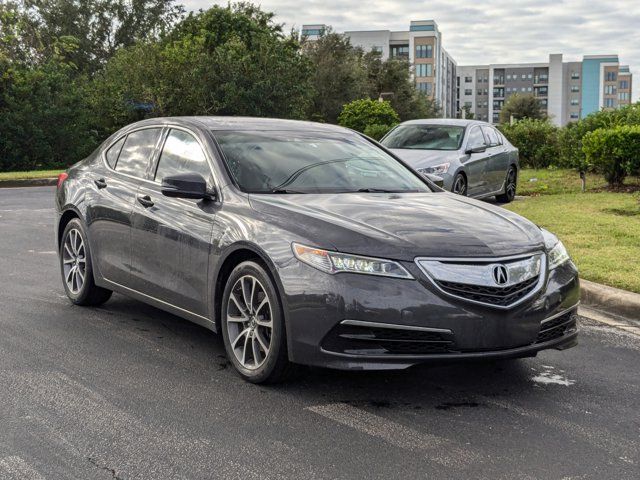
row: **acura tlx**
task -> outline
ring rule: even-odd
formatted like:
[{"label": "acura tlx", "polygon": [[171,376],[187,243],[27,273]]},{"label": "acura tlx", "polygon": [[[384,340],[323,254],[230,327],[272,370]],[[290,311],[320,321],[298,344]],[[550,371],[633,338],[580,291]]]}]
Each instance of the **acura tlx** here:
[{"label": "acura tlx", "polygon": [[95,152],[60,175],[56,195],[56,237],[64,290],[73,304],[93,306],[106,302],[115,291],[199,324],[222,335],[228,358],[242,377],[252,382],[275,382],[288,376],[297,364],[346,369],[400,369],[426,362],[529,357],[544,349],[564,349],[577,344],[576,311],[579,298],[578,272],[562,243],[553,234],[500,207],[444,191],[389,150],[361,134],[335,126],[299,121],[229,117],[154,118],[129,125],[113,134]]}]

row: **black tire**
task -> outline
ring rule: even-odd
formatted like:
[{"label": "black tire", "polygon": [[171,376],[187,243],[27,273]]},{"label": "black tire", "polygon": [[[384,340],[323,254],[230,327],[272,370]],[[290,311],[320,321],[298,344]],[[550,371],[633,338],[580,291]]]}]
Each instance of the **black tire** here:
[{"label": "black tire", "polygon": [[[234,268],[227,279],[223,295],[221,311],[221,329],[227,357],[241,377],[247,381],[258,384],[277,383],[291,378],[298,369],[288,361],[286,334],[282,305],[275,285],[265,268],[255,261],[244,261]],[[267,351],[263,348],[268,340]],[[266,298],[267,304],[260,308]],[[250,293],[245,294],[245,286]]]},{"label": "black tire", "polygon": [[452,192],[463,196],[467,196],[468,185],[466,176],[462,173],[458,173],[454,178],[452,186]]},{"label": "black tire", "polygon": [[[65,227],[60,245],[59,259],[63,285],[68,298],[74,305],[89,306],[97,306],[106,302],[112,296],[112,291],[95,285],[92,268],[91,253],[85,229],[81,221],[75,217]],[[74,240],[78,238],[83,242],[76,253],[69,246],[73,236]],[[69,272],[75,264],[77,273]],[[75,245],[81,245],[77,241]],[[71,258],[75,259],[69,263]],[[83,280],[80,286],[80,279]]]},{"label": "black tire", "polygon": [[508,203],[512,202],[515,198],[516,194],[517,182],[517,172],[515,167],[511,166],[508,171],[506,177],[504,193],[500,194],[495,197],[499,203]]}]

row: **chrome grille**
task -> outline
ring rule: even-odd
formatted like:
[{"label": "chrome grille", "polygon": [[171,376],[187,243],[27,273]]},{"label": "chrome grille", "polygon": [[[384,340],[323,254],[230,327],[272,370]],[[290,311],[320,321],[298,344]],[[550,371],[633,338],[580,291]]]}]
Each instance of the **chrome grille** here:
[{"label": "chrome grille", "polygon": [[543,253],[536,253],[523,256],[478,259],[470,258],[420,258],[415,261],[432,283],[444,294],[471,302],[498,308],[510,308],[528,299],[541,289],[546,274],[546,259]]}]

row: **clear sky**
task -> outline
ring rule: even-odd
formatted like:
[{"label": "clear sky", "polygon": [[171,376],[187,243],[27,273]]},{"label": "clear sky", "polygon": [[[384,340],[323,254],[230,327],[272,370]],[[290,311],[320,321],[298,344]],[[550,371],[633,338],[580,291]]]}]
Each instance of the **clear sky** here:
[{"label": "clear sky", "polygon": [[[582,55],[618,54],[621,63],[630,65],[634,78],[634,101],[640,99],[640,0],[454,0],[263,0],[258,2],[264,10],[275,12],[277,21],[285,24],[286,28],[299,28],[302,24],[319,23],[331,25],[336,31],[367,29],[408,30],[410,20],[434,19],[443,33],[443,44],[459,65],[490,63],[547,62],[549,53],[563,53],[565,61],[581,59]],[[214,4],[226,5],[228,1],[181,0],[188,9],[208,8]]]}]

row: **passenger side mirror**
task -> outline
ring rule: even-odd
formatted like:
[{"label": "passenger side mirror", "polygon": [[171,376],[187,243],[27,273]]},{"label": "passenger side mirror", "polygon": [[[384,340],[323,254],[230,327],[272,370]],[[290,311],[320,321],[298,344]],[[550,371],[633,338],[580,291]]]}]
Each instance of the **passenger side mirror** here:
[{"label": "passenger side mirror", "polygon": [[426,173],[423,174],[424,178],[425,177],[440,188],[444,188],[444,179],[441,177],[437,175]]},{"label": "passenger side mirror", "polygon": [[467,149],[464,154],[482,153],[486,151],[487,150],[487,146],[485,145],[478,145]]},{"label": "passenger side mirror", "polygon": [[181,174],[164,177],[162,180],[161,191],[164,196],[179,198],[197,199],[212,198],[212,193],[207,191],[207,185],[205,180],[200,174],[194,173]]}]

